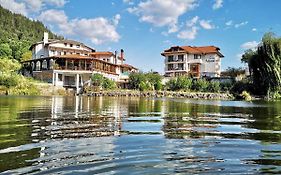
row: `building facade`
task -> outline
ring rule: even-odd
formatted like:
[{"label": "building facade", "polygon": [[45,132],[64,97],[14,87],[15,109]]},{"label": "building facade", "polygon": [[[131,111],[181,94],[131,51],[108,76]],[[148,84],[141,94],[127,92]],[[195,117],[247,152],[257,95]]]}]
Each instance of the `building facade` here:
[{"label": "building facade", "polygon": [[120,54],[109,52],[98,52],[94,49],[76,41],[70,40],[56,40],[48,39],[48,33],[44,33],[44,37],[43,41],[33,44],[30,49],[32,52],[32,59],[24,62],[22,62],[24,69],[24,75],[33,77],[39,80],[51,83],[55,86],[60,86],[68,88],[75,88],[79,93],[79,90],[90,78],[93,73],[98,73],[103,75],[103,76],[115,81],[119,86],[124,87],[128,83],[129,73],[138,71],[138,69],[130,65],[124,63],[125,59],[123,50],[121,50]]},{"label": "building facade", "polygon": [[218,47],[212,46],[194,47],[196,46],[174,46],[170,48],[165,50],[160,54],[165,57],[164,64],[165,62],[165,76],[169,77],[173,77],[185,75],[196,78],[205,77],[219,77],[221,72],[221,60],[224,56],[220,53],[220,49]]}]

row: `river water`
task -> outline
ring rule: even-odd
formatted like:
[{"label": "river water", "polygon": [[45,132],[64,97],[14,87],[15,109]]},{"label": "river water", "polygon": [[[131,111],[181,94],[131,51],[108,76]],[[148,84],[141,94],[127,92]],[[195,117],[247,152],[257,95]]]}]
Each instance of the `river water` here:
[{"label": "river water", "polygon": [[211,101],[165,98],[148,98],[84,97],[0,97],[0,174],[148,174],[251,174],[272,173],[281,174],[281,102],[275,102],[257,101],[253,102],[233,101]]}]

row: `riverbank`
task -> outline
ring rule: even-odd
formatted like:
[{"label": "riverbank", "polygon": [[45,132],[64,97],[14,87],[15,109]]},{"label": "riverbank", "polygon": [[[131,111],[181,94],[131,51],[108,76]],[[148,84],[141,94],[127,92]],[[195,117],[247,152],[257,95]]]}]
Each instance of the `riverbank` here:
[{"label": "riverbank", "polygon": [[82,94],[88,96],[93,96],[97,97],[102,96],[123,97],[172,97],[181,98],[200,99],[212,99],[229,100],[233,100],[234,98],[233,94],[227,93],[217,93],[197,92],[185,92],[181,91],[177,92],[171,91],[145,91],[127,90],[113,90],[109,91],[89,92],[85,94]]},{"label": "riverbank", "polygon": [[39,82],[31,82],[33,86],[29,86],[24,89],[21,87],[13,87],[9,88],[2,86],[0,86],[0,95],[18,95],[43,96],[55,96],[53,95],[62,96],[71,96],[75,95],[75,91],[73,90],[66,90],[66,89],[62,87],[54,86],[52,84]]}]

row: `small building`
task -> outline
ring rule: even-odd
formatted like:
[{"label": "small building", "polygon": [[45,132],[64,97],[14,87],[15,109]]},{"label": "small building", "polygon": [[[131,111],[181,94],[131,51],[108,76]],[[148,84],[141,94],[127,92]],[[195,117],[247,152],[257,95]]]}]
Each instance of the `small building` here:
[{"label": "small building", "polygon": [[165,76],[170,77],[174,77],[183,75],[187,75],[191,77],[197,78],[204,77],[220,77],[221,69],[221,60],[224,56],[220,52],[220,48],[213,46],[204,46],[200,47],[190,46],[173,46],[170,48],[165,50],[160,54],[165,57],[164,64],[165,62]]},{"label": "small building", "polygon": [[109,52],[98,52],[94,49],[74,40],[58,40],[48,39],[48,33],[44,33],[44,37],[43,41],[33,44],[30,49],[32,52],[32,59],[27,61],[22,62],[24,70],[24,75],[33,77],[39,80],[51,83],[55,86],[60,86],[68,88],[75,88],[78,92],[85,82],[88,81],[93,73],[99,73],[108,78],[115,81],[121,87],[126,87],[126,83],[128,83],[129,73],[138,71],[138,69],[130,65],[124,63],[125,60],[122,48],[119,56],[116,51],[115,53]]}]

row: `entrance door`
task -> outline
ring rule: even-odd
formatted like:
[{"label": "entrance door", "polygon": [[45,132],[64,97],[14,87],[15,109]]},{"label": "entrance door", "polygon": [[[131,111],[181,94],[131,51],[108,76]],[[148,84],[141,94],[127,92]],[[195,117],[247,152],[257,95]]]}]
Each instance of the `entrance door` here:
[{"label": "entrance door", "polygon": [[190,64],[190,76],[198,78],[200,77],[200,64]]}]

